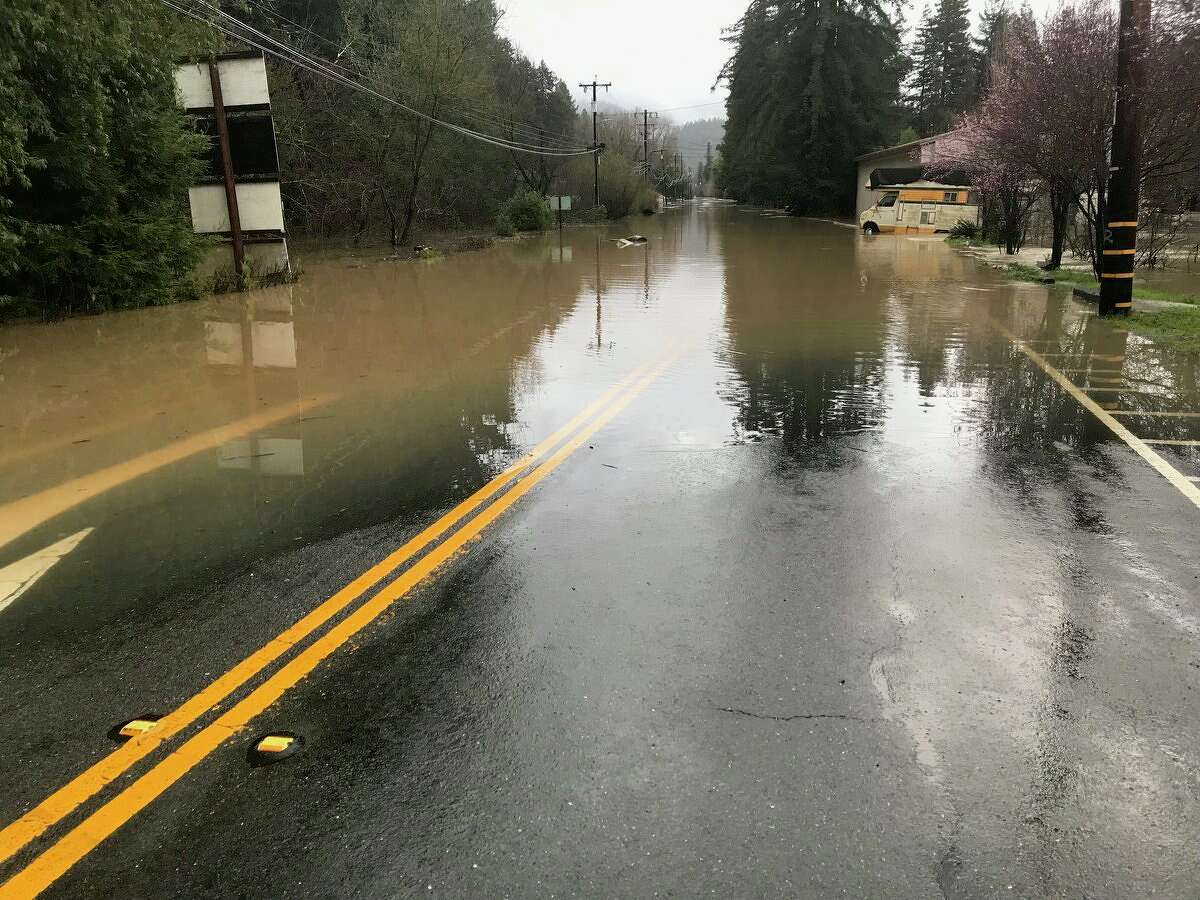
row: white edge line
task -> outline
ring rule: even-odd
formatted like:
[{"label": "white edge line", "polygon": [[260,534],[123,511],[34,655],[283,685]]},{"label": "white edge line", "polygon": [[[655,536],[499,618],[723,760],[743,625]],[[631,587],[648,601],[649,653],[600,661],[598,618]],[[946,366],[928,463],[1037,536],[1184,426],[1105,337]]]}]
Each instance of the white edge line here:
[{"label": "white edge line", "polygon": [[1180,472],[1084,393],[1076,385],[1049,363],[1035,350],[1024,343],[1005,327],[997,323],[998,327],[1032,360],[1036,363],[1085,408],[1093,414],[1195,505],[1200,509],[1200,488]]}]

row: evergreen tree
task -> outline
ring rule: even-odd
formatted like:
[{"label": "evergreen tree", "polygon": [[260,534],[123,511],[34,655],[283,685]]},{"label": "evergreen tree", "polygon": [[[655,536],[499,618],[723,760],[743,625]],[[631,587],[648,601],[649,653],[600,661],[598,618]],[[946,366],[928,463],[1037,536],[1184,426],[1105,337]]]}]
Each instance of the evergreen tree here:
[{"label": "evergreen tree", "polygon": [[912,126],[920,137],[935,133],[934,118],[938,116],[939,104],[941,62],[935,23],[931,10],[927,7],[923,13],[921,23],[918,27],[911,55],[911,79],[909,87],[909,100],[912,112]]},{"label": "evergreen tree", "polygon": [[175,103],[173,74],[177,57],[201,47],[201,34],[153,0],[110,0],[104,4],[79,0],[8,0],[0,25],[0,92],[4,113],[0,120],[0,305],[43,314],[169,302],[192,290],[189,277],[201,247],[191,230],[186,201],[202,142]]},{"label": "evergreen tree", "polygon": [[970,34],[967,0],[939,0],[934,10],[926,9],[912,49],[912,74],[909,86],[909,101],[915,129],[923,136],[949,130],[956,118],[971,107],[977,100],[977,58]]},{"label": "evergreen tree", "polygon": [[939,0],[936,18],[937,35],[941,57],[941,73],[939,103],[945,115],[940,125],[940,131],[953,125],[953,119],[968,109],[975,99],[976,58],[970,33],[969,10],[967,0]]},{"label": "evergreen tree", "polygon": [[719,156],[718,177],[722,190],[738,199],[786,205],[799,212],[844,212],[854,205],[853,157],[882,143],[895,132],[898,122],[898,86],[902,63],[895,23],[878,0],[754,0],[728,37],[736,50],[721,74],[729,82],[728,121]]},{"label": "evergreen tree", "polygon": [[976,62],[975,73],[976,101],[981,100],[990,86],[992,65],[1004,42],[1007,29],[1011,16],[1005,0],[989,0],[980,17],[979,36],[975,41],[975,52]]}]

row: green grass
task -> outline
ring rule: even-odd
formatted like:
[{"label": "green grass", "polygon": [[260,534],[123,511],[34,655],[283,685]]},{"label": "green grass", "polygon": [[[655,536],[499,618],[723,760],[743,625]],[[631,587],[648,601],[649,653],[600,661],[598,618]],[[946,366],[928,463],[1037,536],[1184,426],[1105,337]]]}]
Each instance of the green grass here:
[{"label": "green grass", "polygon": [[1149,311],[1135,311],[1125,322],[1130,331],[1145,336],[1173,349],[1196,352],[1200,350],[1200,309],[1171,308]]},{"label": "green grass", "polygon": [[[1048,277],[1053,278],[1055,283],[1081,287],[1094,291],[1098,291],[1098,282],[1091,272],[1071,269],[1063,269],[1044,271],[1039,268],[1018,263],[1010,263],[1004,266],[1003,271],[1010,276],[1022,280],[1039,282]],[[1135,278],[1134,299],[1155,300],[1200,305],[1200,295],[1179,293],[1145,286],[1138,283]]]}]

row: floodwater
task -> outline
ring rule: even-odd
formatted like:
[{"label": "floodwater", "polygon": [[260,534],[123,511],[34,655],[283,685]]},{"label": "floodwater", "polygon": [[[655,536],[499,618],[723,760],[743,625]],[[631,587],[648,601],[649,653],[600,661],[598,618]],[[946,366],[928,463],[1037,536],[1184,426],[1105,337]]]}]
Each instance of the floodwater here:
[{"label": "floodwater", "polygon": [[[1200,888],[1200,692],[1200,529],[1186,487],[1200,475],[1200,406],[1195,355],[1170,352],[1101,321],[1060,290],[1006,281],[934,238],[859,235],[856,229],[701,202],[603,230],[573,229],[432,261],[304,252],[298,283],[182,306],[0,329],[0,756],[14,762],[0,781],[0,828],[113,748],[105,733],[121,720],[171,710],[521,457],[632,372],[650,376],[637,396],[436,576],[413,603],[364,633],[262,717],[308,736],[305,754],[247,781],[243,746],[201,765],[53,885],[63,897],[113,889],[178,896],[260,894],[263,877],[320,895],[581,896],[714,892],[724,896],[1196,895]],[[1164,463],[1159,472],[1052,376],[1053,369]],[[45,837],[0,873],[1,879],[50,845]],[[650,238],[644,247],[612,242],[634,228]]]}]

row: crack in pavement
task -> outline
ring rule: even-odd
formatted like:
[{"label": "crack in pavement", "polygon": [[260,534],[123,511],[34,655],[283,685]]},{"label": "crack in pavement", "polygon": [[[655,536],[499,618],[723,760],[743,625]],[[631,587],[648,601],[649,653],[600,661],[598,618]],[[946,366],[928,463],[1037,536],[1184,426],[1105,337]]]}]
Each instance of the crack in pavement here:
[{"label": "crack in pavement", "polygon": [[809,714],[797,714],[784,716],[764,714],[733,707],[713,707],[717,710],[758,719],[778,721],[787,721],[819,719],[837,719],[864,722],[875,721],[867,718],[846,714],[817,713]]}]

